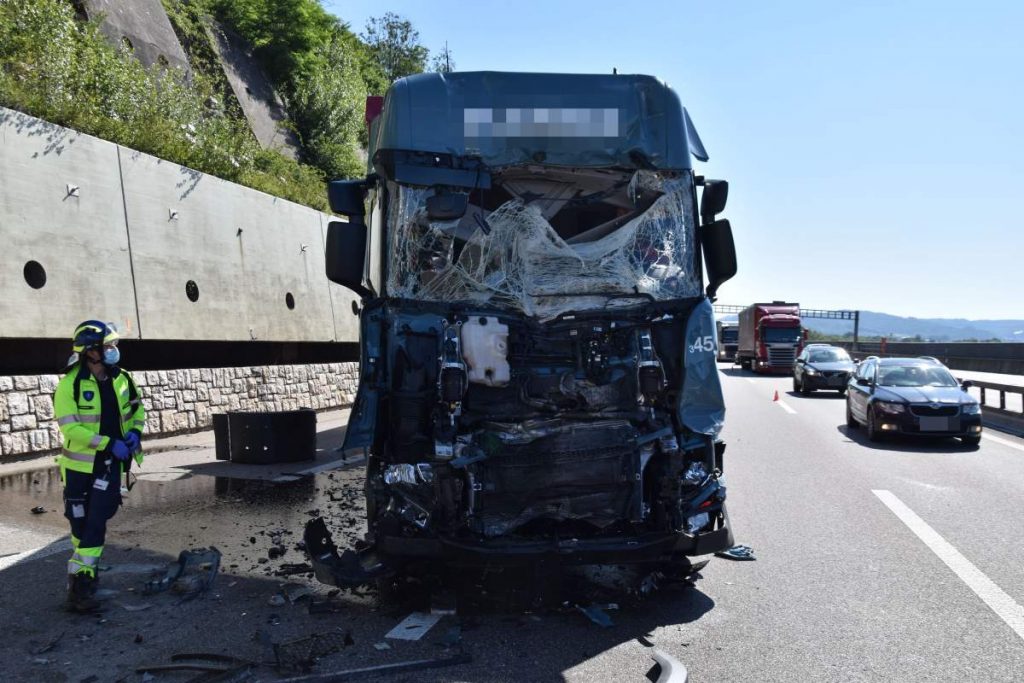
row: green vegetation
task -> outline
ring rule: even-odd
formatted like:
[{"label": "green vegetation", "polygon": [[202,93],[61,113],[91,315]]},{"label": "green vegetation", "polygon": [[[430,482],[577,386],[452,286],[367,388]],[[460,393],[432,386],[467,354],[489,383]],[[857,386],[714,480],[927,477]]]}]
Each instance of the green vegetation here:
[{"label": "green vegetation", "polygon": [[[324,178],[351,177],[363,174],[366,138],[363,116],[366,94],[383,94],[392,79],[425,70],[429,54],[409,22],[391,13],[370,21],[362,38],[313,0],[162,0],[194,71],[189,81],[175,70],[142,67],[127,47],[110,44],[95,22],[80,22],[68,0],[0,0],[0,105],[17,110],[318,209],[326,209],[323,187]],[[283,99],[302,144],[302,164],[275,151],[262,149],[252,134],[222,70],[210,31],[233,30],[252,45],[256,57]],[[446,46],[444,63],[452,63]]]},{"label": "green vegetation", "polygon": [[79,22],[70,4],[61,0],[0,0],[0,104],[93,135],[236,182],[318,208],[324,208],[322,172],[289,160],[274,152],[261,149],[242,119],[223,115],[223,99],[211,78],[198,71],[187,85],[178,72],[144,68],[125,47],[111,45],[99,31],[96,22]]}]

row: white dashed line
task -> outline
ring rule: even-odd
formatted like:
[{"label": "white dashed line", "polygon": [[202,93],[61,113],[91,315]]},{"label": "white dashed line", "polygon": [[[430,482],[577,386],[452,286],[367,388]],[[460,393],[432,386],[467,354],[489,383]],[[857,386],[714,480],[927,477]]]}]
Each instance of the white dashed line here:
[{"label": "white dashed line", "polygon": [[776,401],[780,407],[781,407],[787,412],[791,414],[795,414],[798,412],[780,399]]},{"label": "white dashed line", "polygon": [[1014,600],[893,494],[886,490],[871,490],[875,495],[971,589],[987,605],[1020,637],[1024,640],[1024,608]]},{"label": "white dashed line", "polygon": [[1007,440],[999,437],[993,436],[987,433],[983,433],[983,438],[1020,451],[1024,451],[1024,445]]}]

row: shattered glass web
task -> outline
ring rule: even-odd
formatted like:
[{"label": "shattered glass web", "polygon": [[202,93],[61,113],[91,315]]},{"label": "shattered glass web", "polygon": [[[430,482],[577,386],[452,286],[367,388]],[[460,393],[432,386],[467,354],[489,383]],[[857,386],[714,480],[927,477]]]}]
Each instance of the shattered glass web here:
[{"label": "shattered glass web", "polygon": [[656,300],[699,297],[702,285],[693,269],[693,202],[688,179],[660,180],[646,173],[635,176],[632,186],[657,184],[663,193],[646,212],[599,240],[568,245],[542,215],[539,208],[517,199],[510,200],[485,217],[490,233],[477,226],[454,263],[455,234],[461,234],[466,221],[428,221],[425,201],[434,191],[429,188],[394,187],[391,196],[395,199],[389,217],[389,263],[387,289],[390,296],[416,300],[475,303],[520,311],[545,320],[565,312],[637,303],[631,298],[611,302],[604,294],[648,294]]}]

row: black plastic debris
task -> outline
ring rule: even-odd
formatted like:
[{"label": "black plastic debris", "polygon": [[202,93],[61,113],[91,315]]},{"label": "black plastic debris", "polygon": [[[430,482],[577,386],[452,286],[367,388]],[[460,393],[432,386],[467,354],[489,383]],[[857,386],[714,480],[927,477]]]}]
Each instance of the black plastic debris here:
[{"label": "black plastic debris", "polygon": [[205,549],[182,551],[176,561],[168,565],[165,575],[161,578],[146,582],[143,593],[147,595],[163,592],[169,589],[182,596],[182,601],[187,601],[207,591],[212,584],[219,570],[221,555],[220,551],[212,547]]},{"label": "black plastic debris", "polygon": [[312,635],[283,643],[272,645],[277,668],[282,671],[297,671],[308,672],[322,658],[355,644],[350,632],[338,630]]},{"label": "black plastic debris", "polygon": [[42,506],[36,506],[31,509],[31,513],[34,514],[43,514],[47,512],[47,510]]},{"label": "black plastic debris", "polygon": [[753,549],[748,546],[742,545],[736,545],[724,551],[716,553],[716,556],[737,561],[749,561],[756,560]]},{"label": "black plastic debris", "polygon": [[378,578],[382,578],[392,572],[370,550],[358,552],[347,550],[339,556],[337,549],[322,517],[317,517],[306,524],[303,538],[310,561],[318,581],[330,585],[342,587],[352,587],[369,583]]}]

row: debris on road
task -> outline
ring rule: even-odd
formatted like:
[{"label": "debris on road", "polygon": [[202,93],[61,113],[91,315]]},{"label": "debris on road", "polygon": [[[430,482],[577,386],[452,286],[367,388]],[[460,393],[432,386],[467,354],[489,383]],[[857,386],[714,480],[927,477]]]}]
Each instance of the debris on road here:
[{"label": "debris on road", "polygon": [[311,597],[312,591],[310,587],[304,584],[296,583],[287,583],[282,588],[282,592],[291,604],[294,604],[304,598]]},{"label": "debris on road", "polygon": [[385,638],[403,640],[419,640],[441,619],[441,615],[418,612],[414,612],[410,614],[401,622],[385,635]]},{"label": "debris on road", "polygon": [[688,679],[688,672],[685,666],[672,656],[659,649],[654,649],[652,656],[660,667],[661,673],[654,683],[687,683]]},{"label": "debris on road", "polygon": [[345,607],[343,603],[330,599],[323,600],[311,600],[308,607],[308,613],[312,615],[323,614],[337,614],[345,611]]},{"label": "debris on road", "polygon": [[298,574],[313,573],[313,567],[307,563],[284,563],[276,570],[275,575],[284,577]]},{"label": "debris on road", "polygon": [[34,514],[43,514],[47,512],[47,510],[42,506],[36,506],[31,509],[31,513]]},{"label": "debris on road", "polygon": [[390,650],[391,646],[387,643],[382,641],[383,642],[378,642],[374,644],[374,648],[379,651],[383,651]]},{"label": "debris on road", "polygon": [[278,670],[287,670],[308,672],[321,658],[339,651],[344,648],[355,644],[349,631],[338,630],[325,633],[312,635],[283,643],[273,645],[273,650]]},{"label": "debris on road", "polygon": [[122,603],[114,603],[121,607],[125,610],[129,612],[136,612],[143,611],[149,609],[154,606],[150,603],[130,604]]},{"label": "debris on road", "polygon": [[[281,680],[279,683],[333,683],[342,681],[361,680],[370,677],[383,676],[470,663],[472,659],[469,654],[460,652],[451,656],[422,660],[416,660],[331,672]],[[671,683],[677,683],[674,679]]]},{"label": "debris on road", "polygon": [[[171,664],[160,664],[141,666],[135,669],[136,673],[145,675],[154,673],[167,672],[196,671],[217,674],[234,673],[240,669],[250,669],[256,665],[247,660],[228,655],[213,653],[177,653],[170,657]],[[204,677],[200,680],[223,680]]]},{"label": "debris on road", "polygon": [[176,562],[169,563],[164,577],[147,582],[143,592],[148,595],[166,591],[171,588],[182,596],[182,601],[187,601],[208,590],[212,584],[219,570],[221,555],[220,551],[212,546],[208,549],[181,551]]},{"label": "debris on road", "polygon": [[585,606],[577,605],[576,608],[593,622],[598,625],[607,628],[614,626],[614,623],[610,616],[605,612],[605,609],[615,609],[618,605],[609,605],[605,606],[597,605],[593,605]]},{"label": "debris on road", "polygon": [[716,556],[728,559],[740,561],[756,560],[753,549],[748,546],[742,545],[736,545],[724,551],[716,553]]},{"label": "debris on road", "polygon": [[271,606],[276,607],[284,606],[286,603],[285,597],[279,594],[274,594],[268,599],[267,604]]},{"label": "debris on road", "polygon": [[31,651],[31,655],[41,655],[53,650],[63,637],[65,635],[65,631],[61,631],[59,634],[43,645],[36,648]]}]

